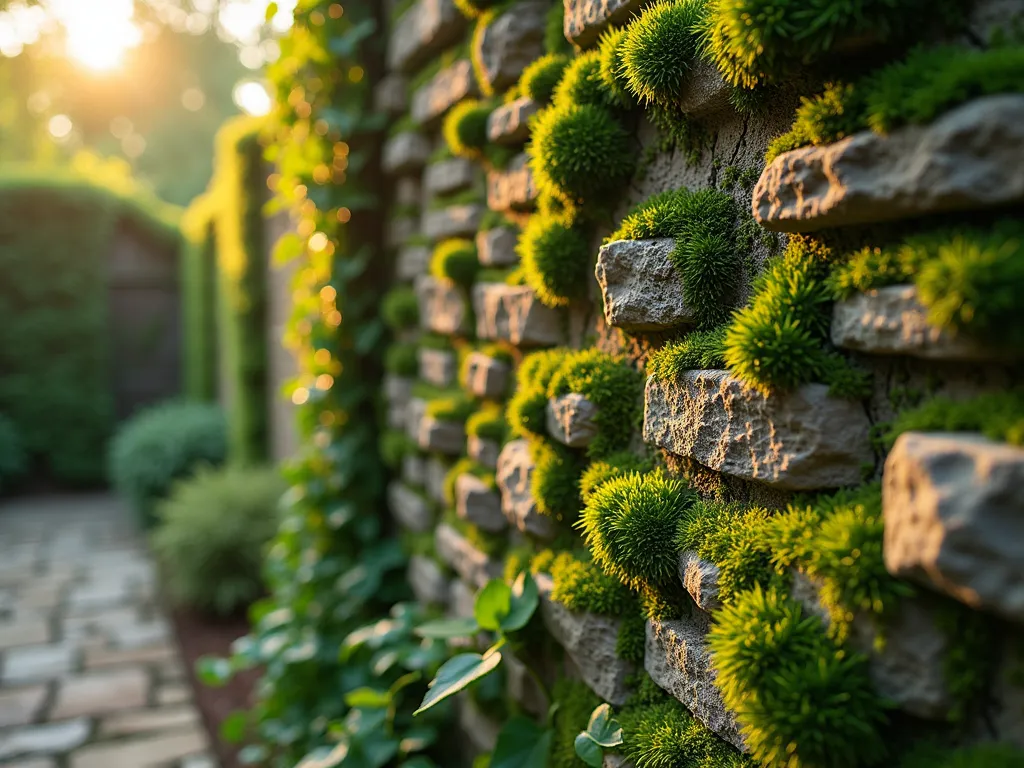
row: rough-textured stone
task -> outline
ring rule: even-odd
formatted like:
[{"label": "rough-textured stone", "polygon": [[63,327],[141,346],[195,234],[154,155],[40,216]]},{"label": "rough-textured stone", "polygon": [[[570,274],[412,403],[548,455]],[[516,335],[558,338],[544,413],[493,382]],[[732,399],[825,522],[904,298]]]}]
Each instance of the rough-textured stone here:
[{"label": "rough-textured stone", "polygon": [[885,523],[884,551],[887,570],[895,576],[912,579],[976,608],[992,611],[1016,622],[1024,622],[1024,497],[1024,449],[995,442],[976,434],[909,433],[901,435],[887,458],[883,481],[883,503]]},{"label": "rough-textured stone", "polygon": [[415,286],[420,312],[420,326],[427,330],[446,335],[464,335],[470,330],[470,319],[464,294],[455,284],[426,275],[416,278]]},{"label": "rough-textured stone", "polygon": [[414,122],[420,125],[431,126],[435,125],[451,107],[464,99],[476,96],[479,93],[471,62],[465,59],[456,62],[441,71],[413,94],[410,114]]},{"label": "rough-textured stone", "polygon": [[168,706],[182,704],[192,701],[192,693],[191,688],[187,685],[179,683],[160,685],[154,698],[158,706]]},{"label": "rough-textured stone", "polygon": [[31,687],[0,691],[0,728],[25,725],[34,721],[38,716],[47,696],[47,687],[42,685]]},{"label": "rough-textured stone", "polygon": [[536,578],[541,598],[541,616],[548,631],[560,643],[579,669],[583,680],[595,693],[615,706],[622,706],[631,694],[627,681],[635,672],[633,665],[618,658],[616,654],[616,644],[621,621],[613,617],[587,613],[575,613],[550,598],[553,585],[551,578],[545,574],[538,574]]},{"label": "rough-textured stone", "polygon": [[419,348],[418,355],[420,378],[429,383],[442,388],[447,388],[455,382],[457,363],[455,352],[450,350],[427,348]]},{"label": "rough-textured stone", "polygon": [[676,454],[691,458],[712,469],[741,478],[768,483],[785,490],[811,490],[851,485],[861,482],[864,466],[875,461],[869,439],[871,426],[859,402],[829,397],[826,385],[807,384],[791,392],[768,397],[746,388],[726,371],[698,370],[686,372],[673,382],[662,382],[653,377],[648,378],[645,399],[644,440]]},{"label": "rough-textured stone", "polygon": [[465,427],[462,423],[441,420],[431,416],[425,416],[421,421],[417,440],[420,448],[427,451],[457,456],[464,452],[465,445]]},{"label": "rough-textured stone", "polygon": [[471,435],[467,437],[467,455],[476,462],[485,467],[492,469],[496,469],[501,446],[497,441]]},{"label": "rough-textured stone", "polygon": [[466,363],[466,387],[473,395],[483,398],[498,399],[504,396],[508,388],[511,374],[511,366],[507,363],[479,352],[474,352],[468,356]]},{"label": "rough-textured stone", "polygon": [[516,346],[555,346],[565,342],[565,325],[562,314],[552,308],[544,306],[529,286],[513,286],[497,283],[478,283],[473,288],[472,295],[477,324],[477,335],[480,339],[508,341]]},{"label": "rough-textured stone", "polygon": [[448,602],[449,588],[448,580],[439,565],[432,559],[419,555],[411,555],[409,562],[407,577],[417,601],[428,604],[444,605]]},{"label": "rough-textured stone", "polygon": [[426,485],[429,498],[438,504],[446,504],[445,495],[445,481],[448,473],[449,467],[446,463],[436,456],[430,456],[426,462]]},{"label": "rough-textured stone", "polygon": [[72,670],[77,662],[78,654],[73,646],[67,643],[38,646],[28,646],[9,650],[4,653],[2,682],[6,685],[50,679],[64,676]]},{"label": "rough-textured stone", "polygon": [[483,79],[490,93],[501,93],[517,83],[522,72],[527,66],[545,53],[544,41],[548,7],[548,3],[535,0],[524,0],[495,18],[474,36],[474,60],[479,63],[479,74]]},{"label": "rough-textured stone", "polygon": [[431,196],[445,195],[471,188],[481,175],[478,166],[466,158],[454,157],[430,164],[424,172],[423,181],[424,188]]},{"label": "rough-textured stone", "polygon": [[146,766],[169,765],[192,754],[205,751],[208,747],[208,739],[200,726],[185,730],[162,734],[154,734],[124,741],[93,744],[73,754],[68,764],[70,768],[127,768],[131,766]]},{"label": "rough-textured stone", "polygon": [[424,459],[417,455],[407,455],[403,457],[402,466],[402,479],[410,485],[417,487],[423,487],[426,483],[426,469]]},{"label": "rough-textured stone", "polygon": [[706,117],[720,113],[732,107],[729,97],[731,89],[722,77],[714,63],[699,58],[692,66],[688,82],[684,87],[679,102],[680,110],[688,115]]},{"label": "rough-textured stone", "polygon": [[1024,166],[1018,161],[1024,152],[1024,95],[1000,95],[976,99],[941,116],[929,126],[900,128],[885,136],[865,131],[827,146],[803,148],[782,154],[766,168],[753,192],[753,213],[760,224],[771,230],[789,232],[810,232],[832,227],[893,220],[942,212],[965,210],[1001,205],[1024,199]]},{"label": "rough-textured stone", "polygon": [[502,105],[492,112],[488,120],[488,137],[491,142],[504,145],[522,145],[529,139],[530,134],[529,119],[540,110],[540,105],[528,97],[521,97],[513,101]]},{"label": "rough-textured stone", "polygon": [[682,280],[669,258],[675,247],[675,241],[670,238],[647,240],[620,240],[605,245],[600,249],[595,272],[603,296],[605,319],[609,325],[628,331],[658,331],[691,324],[695,321],[693,311],[685,304]]},{"label": "rough-textured stone", "polygon": [[516,249],[518,241],[518,231],[511,227],[499,227],[479,232],[476,239],[479,261],[483,266],[502,267],[517,265],[520,260]]},{"label": "rough-textured stone", "polygon": [[446,524],[440,524],[435,531],[435,546],[438,556],[452,567],[455,572],[465,581],[478,589],[483,587],[488,581],[501,575],[502,568],[500,563],[490,560],[485,553],[478,550],[452,527]]},{"label": "rough-textured stone", "polygon": [[147,702],[149,687],[148,673],[143,668],[127,668],[92,673],[65,679],[60,683],[52,716],[57,720],[87,715],[99,714],[124,709],[142,708]]},{"label": "rough-textured stone", "polygon": [[613,25],[620,25],[655,0],[564,0],[564,34],[568,40],[582,47],[590,46],[597,41],[602,31]]},{"label": "rough-textured stone", "polygon": [[414,281],[417,277],[428,274],[431,257],[431,250],[426,246],[408,245],[401,248],[397,256],[396,275],[399,280],[406,281]]},{"label": "rough-textured stone", "polygon": [[597,422],[598,408],[589,399],[578,393],[569,393],[559,397],[549,399],[546,410],[546,428],[552,438],[570,447],[581,448],[590,444],[599,432]]},{"label": "rough-textured stone", "polygon": [[873,290],[835,303],[831,333],[833,343],[839,347],[877,355],[903,355],[929,359],[948,360],[976,360],[997,359],[1007,354],[986,347],[963,335],[954,336],[947,331],[929,324],[926,310],[918,300],[916,288],[911,285],[896,285]]},{"label": "rough-textured stone", "polygon": [[404,527],[414,532],[421,533],[430,530],[433,523],[433,515],[426,499],[398,482],[392,482],[388,488],[388,497],[389,507],[395,519]]},{"label": "rough-textured stone", "polygon": [[424,236],[433,241],[438,241],[451,238],[473,238],[477,231],[485,210],[483,205],[472,203],[454,206],[438,210],[429,210],[424,213],[422,219],[422,228]]},{"label": "rough-textured stone", "polygon": [[487,204],[492,211],[528,211],[534,209],[538,196],[538,191],[525,154],[521,154],[512,160],[505,169],[490,170],[487,175]]},{"label": "rough-textured stone", "polygon": [[431,152],[430,144],[426,137],[418,133],[410,131],[405,131],[390,138],[384,146],[382,154],[382,166],[385,172],[392,175],[411,174],[416,173],[425,166]]},{"label": "rough-textured stone", "polygon": [[557,527],[552,519],[539,512],[531,492],[531,481],[534,464],[530,454],[528,441],[524,440],[516,440],[506,444],[499,455],[497,463],[496,479],[502,495],[502,509],[508,521],[520,531],[543,540],[553,539],[557,534]]},{"label": "rough-textured stone", "polygon": [[499,533],[507,528],[507,521],[502,511],[502,502],[500,494],[478,477],[469,473],[458,476],[455,486],[456,504],[456,512],[459,518],[476,526],[482,530],[493,533]]},{"label": "rough-textured stone", "polygon": [[386,114],[393,118],[402,116],[408,110],[408,86],[406,78],[396,73],[387,74],[374,89],[374,105],[376,110]]},{"label": "rough-textured stone", "polygon": [[680,579],[684,587],[698,607],[707,612],[712,612],[721,607],[721,602],[718,589],[719,569],[716,565],[700,557],[692,551],[685,551],[680,554],[679,567]]},{"label": "rough-textured stone", "polygon": [[459,41],[467,27],[467,21],[451,0],[418,0],[398,21],[391,34],[387,55],[388,69],[411,73],[429,60],[432,55]]},{"label": "rough-textured stone", "polygon": [[739,749],[746,750],[734,714],[726,709],[720,693],[714,684],[715,674],[706,645],[707,629],[689,619],[670,621],[648,621],[645,654],[645,669],[656,684],[682,702],[693,715],[723,739]]},{"label": "rough-textured stone", "polygon": [[82,745],[89,737],[91,729],[90,722],[86,717],[62,722],[37,725],[25,728],[6,731],[0,735],[0,760],[22,755],[45,754],[57,754],[69,751]]}]

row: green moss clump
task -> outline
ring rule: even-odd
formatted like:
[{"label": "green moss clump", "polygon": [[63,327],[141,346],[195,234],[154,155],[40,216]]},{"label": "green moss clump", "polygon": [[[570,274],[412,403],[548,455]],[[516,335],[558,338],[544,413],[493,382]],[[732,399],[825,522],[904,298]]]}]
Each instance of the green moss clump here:
[{"label": "green moss clump", "polygon": [[601,699],[583,682],[564,678],[556,681],[552,689],[552,702],[555,707],[553,723],[555,733],[546,764],[548,768],[578,768],[582,764],[576,754],[574,744],[576,736],[582,731],[586,730],[591,713],[601,703]]},{"label": "green moss clump", "polygon": [[1006,744],[985,744],[951,749],[947,745],[925,744],[916,748],[899,763],[899,768],[1018,768],[1024,764],[1024,752],[1017,748]]},{"label": "green moss clump", "polygon": [[531,480],[531,492],[539,512],[560,521],[573,522],[577,519],[581,504],[579,493],[579,479],[583,468],[577,456],[570,450],[562,445],[539,439],[535,439],[530,441],[530,454],[534,464]]},{"label": "green moss clump", "polygon": [[573,46],[564,35],[564,4],[559,2],[553,2],[547,14],[545,27],[544,46],[546,53],[559,53],[570,54],[573,50]]},{"label": "green moss clump", "polygon": [[467,435],[481,439],[493,441],[499,443],[503,442],[507,433],[507,426],[502,408],[493,404],[487,404],[467,419],[466,424]]},{"label": "green moss clump", "polygon": [[450,239],[439,244],[435,249],[432,256],[430,267],[431,273],[434,277],[447,280],[463,286],[470,286],[474,281],[480,268],[476,247],[472,241],[463,239]]},{"label": "green moss clump", "polygon": [[638,610],[640,606],[636,606],[637,610],[632,611],[624,615],[620,614],[621,622],[616,641],[615,655],[622,660],[631,662],[639,666],[643,664],[646,651],[646,619],[642,612]]},{"label": "green moss clump", "polygon": [[601,34],[597,49],[600,64],[599,75],[606,91],[613,96],[617,104],[625,107],[632,105],[635,101],[629,87],[623,61],[623,45],[626,35],[626,28],[610,28]]},{"label": "green moss clump", "polygon": [[410,378],[417,376],[419,368],[417,346],[413,343],[402,343],[391,344],[385,352],[384,366],[387,372],[395,376]]},{"label": "green moss clump", "polygon": [[899,435],[908,431],[981,432],[991,439],[1019,446],[1024,445],[1024,393],[1018,389],[1005,392],[994,392],[959,401],[955,401],[942,397],[930,399],[918,407],[901,412],[886,431],[885,440],[891,446]]},{"label": "green moss clump", "polygon": [[469,99],[461,102],[450,110],[444,121],[442,132],[448,147],[454,155],[478,160],[488,144],[487,123],[493,107],[490,103]]},{"label": "green moss clump", "polygon": [[531,167],[540,195],[561,199],[571,203],[599,201],[618,191],[633,173],[633,153],[627,132],[606,109],[592,105],[559,104],[547,107],[534,117],[532,125],[532,140],[527,149]]},{"label": "green moss clump", "polygon": [[553,98],[556,87],[561,80],[566,68],[570,64],[570,59],[567,55],[559,53],[549,53],[534,61],[524,69],[519,82],[519,91],[521,95],[528,97],[540,105],[549,103]]},{"label": "green moss clump", "polygon": [[402,430],[387,430],[381,435],[379,446],[381,457],[385,465],[394,470],[400,467],[405,456],[415,452],[417,447],[413,440]]},{"label": "green moss clump", "polygon": [[705,331],[695,331],[688,334],[681,340],[668,342],[664,347],[652,353],[647,365],[647,373],[662,381],[673,381],[686,371],[700,369],[720,369],[725,367],[724,351],[725,347],[725,325]]},{"label": "green moss clump", "polygon": [[676,544],[676,533],[680,523],[695,500],[694,494],[680,481],[657,471],[646,475],[634,473],[610,480],[594,491],[586,505],[579,524],[596,562],[609,574],[617,577],[633,588],[667,585],[678,581],[678,548]]},{"label": "green moss clump", "polygon": [[615,478],[635,472],[650,472],[653,468],[651,461],[628,451],[621,451],[591,462],[581,476],[580,484],[581,498],[586,504],[597,489],[605,483]]},{"label": "green moss clump", "polygon": [[463,425],[476,410],[478,406],[474,400],[464,393],[458,392],[445,396],[441,396],[428,400],[426,408],[426,415],[442,421],[456,422]]},{"label": "green moss clump", "polygon": [[497,486],[494,473],[467,457],[462,457],[446,473],[443,485],[443,493],[446,504],[453,507],[456,502],[456,484],[459,477],[465,474],[470,474],[482,480],[491,490],[496,490]]},{"label": "green moss clump", "polygon": [[514,435],[525,436],[531,435],[542,436],[546,434],[546,423],[547,389],[552,376],[565,358],[567,351],[563,349],[537,351],[525,357],[517,372],[517,385],[515,394],[509,400],[507,410],[507,419]]},{"label": "green moss clump", "polygon": [[635,604],[635,599],[627,587],[615,577],[607,574],[587,557],[582,559],[569,552],[558,553],[548,568],[553,580],[551,599],[576,612],[584,612],[618,617],[628,612]]},{"label": "green moss clump", "polygon": [[416,326],[419,321],[419,312],[418,301],[414,290],[407,286],[396,286],[385,295],[382,302],[381,316],[390,329],[397,331]]},{"label": "green moss clump", "polygon": [[550,307],[566,306],[572,299],[581,297],[586,290],[591,254],[586,237],[579,229],[566,225],[557,218],[539,213],[531,217],[518,242],[517,247],[526,281],[533,288],[541,302]]},{"label": "green moss clump", "polygon": [[623,69],[629,89],[638,100],[646,104],[675,102],[679,99],[689,76],[691,62],[697,57],[699,50],[699,28],[706,11],[706,0],[664,0],[646,9],[628,26],[625,38],[621,44],[621,57]]},{"label": "green moss clump", "polygon": [[742,732],[753,757],[769,765],[785,765],[794,768],[829,766],[849,768],[876,764],[887,753],[880,728],[886,723],[885,703],[873,692],[865,657],[845,651],[826,636],[819,618],[803,615],[800,605],[774,589],[764,591],[759,587],[742,595],[720,611],[707,639],[725,706],[737,712]]},{"label": "green moss clump", "polygon": [[553,102],[557,105],[585,104],[608,108],[616,105],[617,101],[601,77],[600,66],[600,55],[598,51],[589,51],[579,55],[569,63],[554,91]]}]

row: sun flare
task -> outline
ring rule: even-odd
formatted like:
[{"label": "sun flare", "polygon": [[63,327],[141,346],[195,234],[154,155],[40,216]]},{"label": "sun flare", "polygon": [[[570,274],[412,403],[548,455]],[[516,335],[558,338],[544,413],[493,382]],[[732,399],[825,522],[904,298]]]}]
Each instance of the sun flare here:
[{"label": "sun flare", "polygon": [[82,65],[97,72],[108,72],[117,68],[122,62],[127,51],[137,45],[141,39],[140,29],[133,23],[133,0],[91,0],[87,3],[80,0],[60,0],[52,3],[57,16],[66,30],[66,51],[68,56]]}]

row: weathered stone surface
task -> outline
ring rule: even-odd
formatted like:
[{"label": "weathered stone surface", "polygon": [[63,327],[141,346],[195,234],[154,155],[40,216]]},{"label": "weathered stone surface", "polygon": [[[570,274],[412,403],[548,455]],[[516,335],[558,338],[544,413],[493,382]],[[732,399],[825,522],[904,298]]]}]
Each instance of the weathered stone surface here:
[{"label": "weathered stone surface", "polygon": [[565,341],[565,325],[562,314],[554,309],[543,305],[529,286],[513,286],[497,283],[478,283],[473,287],[472,296],[477,323],[477,335],[479,339],[508,341],[517,346],[555,346]]},{"label": "weathered stone surface", "polygon": [[470,588],[465,582],[458,578],[451,580],[449,594],[449,614],[455,617],[462,618],[472,617],[474,614],[475,600],[475,590]]},{"label": "weathered stone surface", "polygon": [[502,92],[517,83],[522,72],[527,66],[545,53],[544,42],[548,4],[534,0],[525,0],[501,14],[474,35],[474,58],[480,65],[479,74],[484,80],[489,93]]},{"label": "weathered stone surface", "polygon": [[675,241],[670,238],[645,240],[620,240],[602,246],[599,252],[595,273],[603,295],[605,319],[609,325],[628,331],[658,331],[691,324],[695,321],[693,312],[685,303],[682,280],[669,258],[675,247]]},{"label": "weathered stone surface", "polygon": [[396,275],[399,280],[406,281],[414,281],[417,277],[428,274],[431,257],[431,250],[426,246],[408,245],[401,248],[397,256]]},{"label": "weathered stone surface", "polygon": [[478,550],[452,527],[446,524],[440,524],[435,531],[435,546],[438,556],[452,567],[455,572],[467,583],[479,589],[492,579],[500,576],[502,571],[501,564],[490,560],[485,553]]},{"label": "weathered stone surface", "polygon": [[707,612],[713,612],[722,606],[718,591],[719,568],[711,562],[703,559],[691,551],[685,551],[680,554],[679,565],[679,573],[682,584],[698,607]]},{"label": "weathered stone surface", "polygon": [[488,137],[491,142],[503,145],[522,145],[529,139],[530,133],[529,119],[540,110],[540,105],[528,97],[521,97],[513,101],[502,105],[492,112],[488,120]]},{"label": "weathered stone surface", "polygon": [[407,111],[408,105],[408,86],[406,78],[396,73],[389,73],[379,82],[374,91],[374,104],[376,111],[384,113],[393,118],[399,117]]},{"label": "weathered stone surface", "polygon": [[768,397],[746,388],[726,371],[698,370],[685,372],[675,382],[662,382],[653,377],[648,378],[645,399],[644,440],[676,454],[687,456],[712,469],[741,478],[768,483],[783,490],[806,490],[838,487],[860,483],[864,466],[875,461],[869,439],[871,426],[860,403],[829,397],[826,385],[807,384],[791,392]]},{"label": "weathered stone surface", "polygon": [[480,176],[479,167],[466,158],[454,157],[430,164],[424,173],[423,184],[428,193],[433,196],[445,195],[464,190],[473,186]]},{"label": "weathered stone surface", "polygon": [[[22,646],[46,644],[50,641],[50,629],[47,620],[41,616],[30,615],[25,611],[11,622],[0,622],[0,650]],[[21,606],[25,605],[24,599],[18,601]]]},{"label": "weathered stone surface", "polygon": [[47,687],[42,685],[31,687],[0,691],[0,728],[30,724],[37,718],[47,697]]},{"label": "weathered stone surface", "polygon": [[547,629],[562,646],[578,667],[584,682],[599,696],[615,706],[622,706],[631,694],[627,681],[635,671],[633,665],[618,658],[615,651],[621,621],[616,618],[587,613],[575,613],[550,598],[553,585],[551,578],[545,574],[538,574],[536,578],[541,598],[541,615]]},{"label": "weathered stone surface", "polygon": [[519,257],[516,249],[518,241],[518,231],[511,227],[499,227],[479,232],[476,237],[479,262],[485,266],[500,267],[518,265]]},{"label": "weathered stone surface", "polygon": [[455,284],[426,275],[416,278],[415,285],[420,313],[420,324],[424,329],[447,335],[464,335],[470,330],[470,320],[465,296]]},{"label": "weathered stone surface", "polygon": [[564,0],[564,34],[568,40],[582,47],[590,46],[597,41],[601,33],[610,26],[621,24],[640,11],[645,6],[650,4],[655,0]]},{"label": "weathered stone surface", "polygon": [[142,707],[147,703],[149,684],[148,673],[140,667],[90,673],[65,679],[60,683],[52,717],[56,720]]},{"label": "weathered stone surface", "polygon": [[499,443],[495,441],[471,435],[467,437],[467,455],[476,462],[485,467],[492,469],[496,468],[501,447]]},{"label": "weathered stone surface", "polygon": [[982,360],[1002,358],[1006,353],[986,347],[963,335],[954,336],[947,331],[929,324],[926,310],[918,300],[916,288],[911,285],[896,285],[873,290],[835,303],[831,331],[832,341],[836,346],[876,355],[903,355],[929,359],[950,360]]},{"label": "weathered stone surface", "polygon": [[581,448],[590,444],[599,432],[596,422],[598,408],[589,399],[578,393],[570,393],[559,397],[549,399],[546,410],[546,428],[552,438],[570,447]]},{"label": "weathered stone surface", "polygon": [[682,112],[692,116],[708,116],[717,114],[731,108],[729,97],[731,89],[722,77],[716,66],[711,62],[700,58],[691,65],[691,72],[680,98],[679,105]]},{"label": "weathered stone surface", "polygon": [[419,348],[418,355],[420,378],[436,386],[444,388],[451,386],[455,381],[457,369],[457,361],[455,351],[429,348]]},{"label": "weathered stone surface", "polygon": [[402,468],[402,479],[410,485],[417,487],[423,487],[426,483],[426,469],[424,460],[419,455],[407,455],[403,457]]},{"label": "weathered stone surface", "polygon": [[413,94],[410,114],[417,125],[434,126],[450,108],[464,99],[477,96],[479,93],[471,62],[465,59],[454,63],[440,72]]},{"label": "weathered stone surface", "polygon": [[415,218],[404,216],[389,221],[385,233],[386,243],[388,247],[394,248],[402,246],[418,234],[419,224]]},{"label": "weathered stone surface", "polygon": [[0,735],[0,760],[23,755],[48,754],[57,754],[69,751],[82,745],[89,737],[91,729],[90,722],[86,717],[62,722],[45,724],[7,731]]},{"label": "weathered stone surface", "polygon": [[477,231],[485,210],[483,205],[470,203],[462,205],[452,206],[438,210],[429,210],[423,213],[422,226],[423,234],[433,241],[438,241],[451,238],[473,238]]},{"label": "weathered stone surface", "polygon": [[189,686],[181,683],[174,683],[160,686],[157,691],[155,699],[158,706],[168,706],[182,704],[192,701],[192,692]]},{"label": "weathered stone surface", "polygon": [[803,148],[782,154],[765,169],[753,193],[753,212],[759,224],[773,231],[810,232],[824,228],[893,220],[917,216],[1001,205],[1024,199],[1024,166],[1018,161],[1024,153],[1024,95],[997,95],[976,99],[941,116],[930,125],[899,128],[887,136],[865,131],[827,146]]},{"label": "weathered stone surface", "polygon": [[462,37],[468,22],[451,0],[418,0],[398,21],[393,30],[388,45],[387,59],[388,69],[411,73],[430,59],[432,55],[457,42]]},{"label": "weathered stone surface", "polygon": [[5,652],[3,660],[3,674],[1,679],[5,685],[25,683],[61,677],[69,673],[77,663],[78,655],[76,648],[69,644],[54,644],[39,646],[29,646],[12,649]]},{"label": "weathered stone surface", "polygon": [[414,532],[420,533],[428,531],[433,523],[433,514],[426,499],[398,482],[392,482],[388,487],[388,503],[393,516],[404,527]]},{"label": "weathered stone surface", "polygon": [[382,166],[385,172],[392,175],[410,174],[416,173],[425,166],[431,152],[430,144],[426,137],[418,133],[410,131],[405,131],[392,137],[385,143],[382,153]]},{"label": "weathered stone surface", "polygon": [[887,458],[883,480],[883,504],[885,523],[884,551],[887,570],[897,577],[912,579],[978,609],[989,610],[1016,622],[1024,622],[1024,516],[1020,515],[1024,500],[1024,449],[992,441],[978,434],[911,433],[901,435]]},{"label": "weathered stone surface", "polygon": [[426,462],[426,485],[429,498],[438,504],[446,504],[445,495],[445,482],[449,468],[449,465],[436,456],[430,456]]},{"label": "weathered stone surface", "polygon": [[497,463],[496,479],[502,495],[502,509],[508,521],[520,531],[543,540],[553,539],[557,534],[557,526],[553,520],[539,512],[531,492],[531,481],[534,464],[530,454],[528,441],[524,440],[516,440],[506,444],[499,455]]},{"label": "weathered stone surface", "polygon": [[427,405],[425,400],[418,398],[411,398],[407,403],[405,408],[406,420],[405,426],[406,432],[410,439],[418,442],[418,438],[421,424],[424,419]]},{"label": "weathered stone surface", "polygon": [[466,363],[466,387],[474,395],[478,397],[495,399],[503,397],[508,389],[511,373],[511,366],[507,363],[479,352],[475,352],[468,356]]},{"label": "weathered stone surface", "polygon": [[205,751],[208,747],[208,739],[200,726],[170,733],[148,735],[144,737],[123,741],[93,744],[73,754],[68,764],[70,768],[111,768],[125,766],[169,765],[192,754]]},{"label": "weathered stone surface", "polygon": [[136,711],[120,713],[104,718],[100,727],[100,736],[109,737],[120,736],[199,725],[198,711],[190,707],[176,707],[172,708],[143,709]]},{"label": "weathered stone surface", "polygon": [[407,577],[417,601],[428,604],[444,605],[448,603],[449,587],[448,580],[439,565],[432,559],[419,555],[411,555],[409,563]]},{"label": "weathered stone surface", "polygon": [[487,207],[494,211],[529,211],[534,208],[538,197],[538,191],[525,154],[521,154],[509,162],[508,166],[502,170],[497,169],[489,171],[487,175]]},{"label": "weathered stone surface", "polygon": [[482,530],[493,533],[499,533],[507,528],[507,522],[502,511],[502,502],[500,494],[478,477],[468,473],[459,476],[456,480],[456,510],[458,517],[476,526]]},{"label": "weathered stone surface", "polygon": [[409,378],[396,376],[388,374],[384,378],[384,387],[385,397],[390,403],[403,404],[407,404],[412,396],[413,380]]},{"label": "weathered stone surface", "polygon": [[648,621],[645,654],[645,669],[656,684],[682,702],[696,718],[730,744],[745,752],[745,746],[733,713],[726,709],[719,692],[714,684],[715,674],[706,645],[707,629],[687,618],[673,621]]},{"label": "weathered stone surface", "polygon": [[465,428],[463,424],[457,422],[445,421],[426,415],[421,421],[417,440],[420,448],[426,451],[435,452],[455,456],[461,455],[465,447]]}]

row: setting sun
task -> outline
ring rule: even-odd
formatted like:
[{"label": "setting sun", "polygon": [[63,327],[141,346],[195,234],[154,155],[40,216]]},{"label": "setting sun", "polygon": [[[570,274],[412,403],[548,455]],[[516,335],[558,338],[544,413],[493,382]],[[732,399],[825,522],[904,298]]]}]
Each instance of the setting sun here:
[{"label": "setting sun", "polygon": [[133,0],[93,0],[87,4],[77,0],[57,0],[51,4],[66,30],[67,55],[87,68],[100,72],[110,71],[120,66],[127,50],[138,44],[141,38],[140,30],[133,22]]}]

